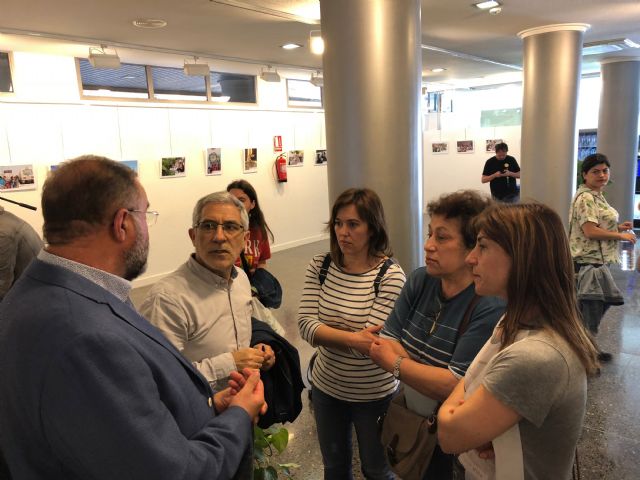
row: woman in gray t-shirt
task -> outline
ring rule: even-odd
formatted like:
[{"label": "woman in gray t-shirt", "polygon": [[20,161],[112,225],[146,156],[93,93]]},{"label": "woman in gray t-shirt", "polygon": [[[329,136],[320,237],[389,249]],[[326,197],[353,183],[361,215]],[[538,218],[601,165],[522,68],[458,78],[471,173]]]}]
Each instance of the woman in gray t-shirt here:
[{"label": "woman in gray t-shirt", "polygon": [[438,438],[443,450],[459,454],[459,461],[471,478],[519,479],[570,479],[576,445],[582,429],[586,402],[586,376],[597,371],[597,350],[579,318],[574,285],[572,260],[562,221],[553,210],[542,204],[499,205],[484,212],[479,219],[477,244],[467,258],[473,270],[477,294],[499,296],[507,301],[506,313],[496,327],[493,335],[476,357],[464,377],[440,409],[438,419]]}]

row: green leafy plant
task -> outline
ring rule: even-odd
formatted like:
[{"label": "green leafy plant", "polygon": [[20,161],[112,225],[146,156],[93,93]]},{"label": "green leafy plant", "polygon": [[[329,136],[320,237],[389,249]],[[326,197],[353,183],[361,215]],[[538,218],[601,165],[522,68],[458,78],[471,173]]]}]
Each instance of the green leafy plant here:
[{"label": "green leafy plant", "polygon": [[293,478],[292,469],[300,467],[294,463],[287,463],[281,464],[276,462],[274,457],[284,451],[287,446],[289,437],[288,430],[280,426],[272,426],[266,429],[254,425],[254,480],[274,480],[280,478],[278,474],[282,474],[282,478]]}]

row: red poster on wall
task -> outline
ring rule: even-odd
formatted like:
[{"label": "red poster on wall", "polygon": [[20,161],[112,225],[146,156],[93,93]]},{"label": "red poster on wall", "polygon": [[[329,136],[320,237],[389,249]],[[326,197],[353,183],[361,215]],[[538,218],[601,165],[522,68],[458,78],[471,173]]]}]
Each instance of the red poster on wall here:
[{"label": "red poster on wall", "polygon": [[274,136],[273,138],[273,142],[274,152],[282,152],[282,136]]}]

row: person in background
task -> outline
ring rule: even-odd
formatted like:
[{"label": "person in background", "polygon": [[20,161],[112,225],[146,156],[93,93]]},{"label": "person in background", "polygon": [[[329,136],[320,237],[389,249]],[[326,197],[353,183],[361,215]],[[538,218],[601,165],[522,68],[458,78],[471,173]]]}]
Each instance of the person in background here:
[{"label": "person in background", "polygon": [[233,373],[233,388],[214,394],[208,383],[157,330],[135,311],[129,299],[131,281],[144,271],[147,262],[150,225],[156,222],[157,212],[150,211],[147,196],[134,171],[123,165],[103,157],[85,156],[62,164],[45,182],[41,196],[46,245],[4,299],[0,311],[0,444],[14,479],[57,480],[167,479],[230,479],[240,472],[251,473],[252,423],[265,408],[262,383],[255,372]]},{"label": "person in background", "polygon": [[251,291],[248,279],[243,270],[233,265],[244,247],[249,225],[247,214],[241,202],[228,192],[216,192],[203,197],[195,205],[192,218],[192,227],[187,231],[196,250],[182,266],[156,283],[150,290],[140,308],[140,312],[167,337],[170,341],[198,370],[212,384],[224,386],[230,373],[244,368],[269,369],[275,362],[275,354],[269,345],[260,344],[250,348],[251,333]]},{"label": "person in background", "polygon": [[29,264],[37,255],[43,247],[43,243],[40,237],[32,227],[24,221],[12,213],[7,211],[0,205],[0,302],[12,286]]},{"label": "person in background", "polygon": [[551,208],[541,204],[498,205],[486,211],[479,219],[477,244],[466,259],[472,269],[476,290],[479,294],[499,296],[507,301],[505,315],[454,390],[438,412],[438,439],[444,451],[462,454],[457,458],[467,471],[474,471],[478,478],[495,478],[497,471],[503,479],[570,479],[576,446],[582,430],[587,398],[587,375],[597,372],[597,351],[590,336],[581,323],[577,307],[572,260],[563,222]]},{"label": "person in background", "polygon": [[489,182],[492,197],[496,200],[507,203],[517,203],[519,200],[519,187],[516,180],[520,178],[520,168],[515,158],[507,154],[508,150],[508,145],[502,142],[495,145],[495,155],[487,160],[482,173],[481,182],[484,184]]},{"label": "person in background", "polygon": [[[602,318],[610,305],[619,305],[623,303],[622,296],[609,273],[608,264],[621,264],[618,241],[636,242],[632,221],[626,221],[618,225],[618,213],[607,201],[604,195],[604,190],[610,179],[610,164],[606,156],[599,152],[586,157],[582,163],[581,172],[584,183],[579,186],[573,199],[569,214],[570,228],[570,246],[577,277],[579,307],[585,325],[592,335],[597,335]],[[599,360],[604,362],[612,360],[612,355],[607,352],[599,351]]]},{"label": "person in background", "polygon": [[[472,190],[464,190],[444,195],[426,205],[430,219],[428,237],[424,246],[426,267],[419,268],[411,274],[383,328],[379,339],[371,344],[370,357],[387,372],[393,372],[403,383],[407,408],[424,417],[431,415],[438,403],[447,398],[493,330],[504,310],[504,302],[494,297],[477,298],[470,266],[464,260],[475,244],[474,219],[492,203],[488,197]],[[453,456],[444,454],[437,445],[424,478],[436,480],[452,477]],[[465,316],[469,317],[465,331],[460,331]]]},{"label": "person in background", "polygon": [[306,271],[304,287],[298,313],[298,321],[301,337],[312,345],[318,347],[318,354],[311,373],[312,383],[312,401],[326,480],[353,479],[351,431],[354,426],[357,435],[362,472],[367,479],[392,479],[378,435],[377,419],[385,412],[398,384],[392,375],[377,367],[367,355],[375,332],[384,324],[405,281],[405,276],[400,266],[390,261],[391,253],[382,204],[377,194],[371,190],[351,188],[345,191],[334,202],[328,224],[330,235],[330,254],[321,254],[313,257]]},{"label": "person in background", "polygon": [[[256,191],[250,183],[244,180],[237,180],[227,185],[227,191],[238,199],[244,206],[249,216],[249,234],[245,240],[244,255],[250,270],[249,274],[255,272],[256,269],[266,267],[266,261],[271,258],[271,254],[269,242],[269,237],[273,242],[273,234],[269,228],[259,204]],[[239,258],[235,264],[240,267],[243,266]]]}]

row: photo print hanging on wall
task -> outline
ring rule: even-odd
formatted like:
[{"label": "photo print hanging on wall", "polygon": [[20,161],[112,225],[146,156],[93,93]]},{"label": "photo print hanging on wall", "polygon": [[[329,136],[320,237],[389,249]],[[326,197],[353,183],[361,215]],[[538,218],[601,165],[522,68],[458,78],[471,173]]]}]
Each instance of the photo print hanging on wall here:
[{"label": "photo print hanging on wall", "polygon": [[222,175],[222,167],[221,148],[207,148],[205,152],[205,174],[209,176],[214,175]]},{"label": "photo print hanging on wall", "polygon": [[0,166],[0,190],[4,193],[13,191],[30,190],[36,189],[35,178],[35,172],[32,164],[27,165],[18,165]]},{"label": "photo print hanging on wall", "polygon": [[293,167],[302,167],[304,162],[304,150],[292,150],[288,152],[288,166]]},{"label": "photo print hanging on wall", "polygon": [[493,153],[495,150],[495,145],[499,143],[501,143],[504,141],[501,139],[487,139],[486,142],[486,153]]},{"label": "photo print hanging on wall", "polygon": [[474,141],[472,140],[460,140],[458,141],[457,142],[457,153],[473,153],[474,151]]},{"label": "photo print hanging on wall", "polygon": [[248,148],[244,150],[243,165],[243,173],[253,173],[257,172],[258,168],[258,157],[257,148]]},{"label": "photo print hanging on wall", "polygon": [[121,160],[120,163],[121,163],[128,167],[135,172],[138,173],[138,161],[136,160]]},{"label": "photo print hanging on wall", "polygon": [[448,142],[433,142],[432,144],[431,142],[432,152],[434,154],[448,154],[448,150],[449,146]]},{"label": "photo print hanging on wall", "polygon": [[316,154],[315,163],[316,166],[326,165],[327,161],[326,150],[316,150]]},{"label": "photo print hanging on wall", "polygon": [[163,157],[161,161],[161,178],[169,178],[182,177],[186,176],[186,161],[185,157]]}]

